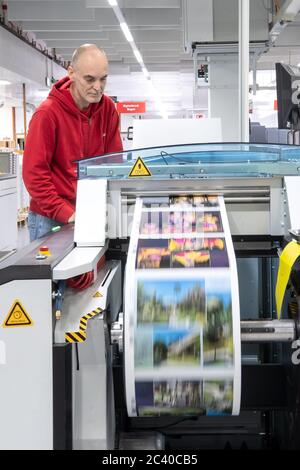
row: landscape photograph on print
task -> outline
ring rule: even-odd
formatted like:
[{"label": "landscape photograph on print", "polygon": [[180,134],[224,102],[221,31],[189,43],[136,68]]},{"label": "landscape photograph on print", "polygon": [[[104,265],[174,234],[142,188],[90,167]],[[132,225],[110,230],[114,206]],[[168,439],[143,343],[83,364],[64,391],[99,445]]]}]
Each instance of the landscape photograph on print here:
[{"label": "landscape photograph on print", "polygon": [[[148,334],[148,339],[143,340],[141,356],[148,354],[148,366],[176,364],[176,354],[178,358],[178,364],[185,360],[191,364],[200,364],[200,358],[204,367],[232,367],[234,360],[234,350],[232,316],[231,289],[230,275],[221,276],[193,279],[176,279],[172,280],[160,279],[139,279],[137,286],[137,325],[155,324]],[[203,325],[203,338],[198,332],[196,325]],[[200,357],[201,343],[203,342],[203,358]],[[141,339],[145,333],[141,331],[140,335]]]},{"label": "landscape photograph on print", "polygon": [[204,238],[182,238],[178,239],[174,238],[166,239],[140,239],[138,243],[136,266],[137,269],[187,268],[222,267],[228,267],[229,263],[225,240],[224,238]]},{"label": "landscape photograph on print", "polygon": [[139,279],[137,283],[137,323],[163,323],[175,327],[179,326],[188,328],[192,325],[205,323],[206,319],[206,305],[205,282],[204,278],[190,279],[180,278],[171,280],[151,278],[149,279]]},{"label": "landscape photograph on print", "polygon": [[203,390],[204,392],[204,401],[207,415],[229,415],[232,413],[233,395],[233,380],[220,380],[218,381],[205,381]]},{"label": "landscape photograph on print", "polygon": [[201,363],[201,332],[199,328],[195,329],[173,328],[163,324],[151,326],[152,325],[144,325],[137,326],[135,338],[135,365],[136,369],[170,367],[199,367]]},{"label": "landscape photograph on print", "polygon": [[201,338],[199,329],[186,329],[172,328],[168,325],[154,326],[153,337],[153,357],[154,367],[159,367],[198,366],[199,368],[201,361]]},{"label": "landscape photograph on print", "polygon": [[198,381],[182,381],[174,379],[166,381],[142,382],[136,382],[136,400],[138,408],[138,416],[165,416],[180,415],[189,416],[202,415],[206,412],[203,406],[203,383]]},{"label": "landscape photograph on print", "polygon": [[203,330],[203,366],[227,366],[229,367],[233,365],[234,357],[233,329],[232,320],[231,286],[230,275],[206,279],[205,287],[206,293],[206,321]]},{"label": "landscape photograph on print", "polygon": [[137,408],[139,416],[165,416],[171,415],[195,416],[199,415],[216,416],[228,415],[232,414],[233,396],[233,380],[231,379],[198,381],[170,379],[162,381],[136,382],[135,387]]},{"label": "landscape photograph on print", "polygon": [[147,235],[178,234],[207,233],[212,233],[223,232],[223,228],[219,211],[210,212],[196,211],[188,211],[175,210],[171,211],[160,212],[144,211],[142,213],[140,225],[140,235]]}]

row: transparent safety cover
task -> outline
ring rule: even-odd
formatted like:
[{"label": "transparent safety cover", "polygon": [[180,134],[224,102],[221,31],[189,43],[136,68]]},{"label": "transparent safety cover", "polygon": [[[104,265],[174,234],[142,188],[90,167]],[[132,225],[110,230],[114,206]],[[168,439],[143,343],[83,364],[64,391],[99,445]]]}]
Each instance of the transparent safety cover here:
[{"label": "transparent safety cover", "polygon": [[77,161],[79,179],[95,177],[108,179],[125,179],[130,177],[136,161],[141,158],[145,176],[140,177],[160,179],[177,178],[189,178],[242,177],[254,176],[262,177],[300,174],[300,147],[291,145],[263,144],[235,143],[212,144],[198,144],[166,146],[132,150],[87,158]]}]

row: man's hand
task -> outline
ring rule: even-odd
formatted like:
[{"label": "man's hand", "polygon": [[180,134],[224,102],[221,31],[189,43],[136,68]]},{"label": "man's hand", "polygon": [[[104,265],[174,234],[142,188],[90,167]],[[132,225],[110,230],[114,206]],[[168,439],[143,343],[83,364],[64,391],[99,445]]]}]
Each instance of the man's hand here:
[{"label": "man's hand", "polygon": [[75,211],[70,218],[69,217],[68,223],[72,223],[75,222]]}]

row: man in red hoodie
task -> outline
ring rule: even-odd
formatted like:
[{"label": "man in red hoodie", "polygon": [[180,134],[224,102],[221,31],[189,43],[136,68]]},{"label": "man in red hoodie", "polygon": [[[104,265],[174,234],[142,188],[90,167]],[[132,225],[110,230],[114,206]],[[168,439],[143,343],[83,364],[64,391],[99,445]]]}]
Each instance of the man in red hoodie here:
[{"label": "man in red hoodie", "polygon": [[28,224],[31,241],[44,235],[54,226],[74,222],[75,218],[75,207],[77,180],[77,168],[74,161],[86,157],[102,155],[108,153],[119,152],[123,151],[119,128],[119,118],[113,102],[108,96],[104,95],[104,90],[108,74],[108,63],[105,53],[94,44],[84,44],[74,52],[71,64],[68,69],[68,75],[56,83],[52,88],[47,99],[36,110],[30,122],[23,159],[23,180],[31,197]]}]

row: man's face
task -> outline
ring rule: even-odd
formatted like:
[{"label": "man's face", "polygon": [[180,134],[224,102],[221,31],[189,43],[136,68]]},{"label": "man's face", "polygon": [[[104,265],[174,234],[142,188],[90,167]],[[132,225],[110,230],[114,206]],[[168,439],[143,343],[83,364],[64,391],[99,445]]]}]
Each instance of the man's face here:
[{"label": "man's face", "polygon": [[70,66],[68,72],[73,83],[72,86],[74,92],[81,102],[84,108],[85,107],[92,103],[98,103],[101,99],[105,88],[108,72],[108,63],[105,55],[98,52],[86,53],[81,56],[74,67]]}]

